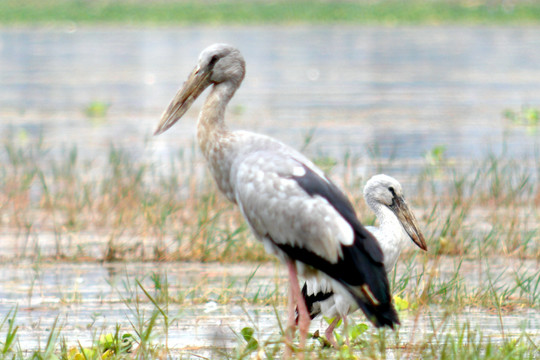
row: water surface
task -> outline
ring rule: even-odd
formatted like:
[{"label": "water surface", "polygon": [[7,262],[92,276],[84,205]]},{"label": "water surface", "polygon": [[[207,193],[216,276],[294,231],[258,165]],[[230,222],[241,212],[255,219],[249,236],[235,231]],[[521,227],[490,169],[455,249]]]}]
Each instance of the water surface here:
[{"label": "water surface", "polygon": [[[449,156],[466,163],[492,152],[533,162],[539,137],[538,132],[512,124],[501,116],[504,109],[519,110],[523,105],[540,106],[540,29],[535,27],[414,27],[402,28],[334,26],[264,27],[225,27],[130,29],[106,28],[0,29],[0,134],[16,134],[23,128],[33,141],[41,134],[53,152],[77,145],[82,155],[93,160],[105,159],[109,145],[125,149],[135,158],[158,163],[180,149],[190,149],[194,139],[194,125],[202,100],[198,101],[174,129],[159,137],[150,137],[161,113],[194,66],[200,51],[214,42],[229,42],[241,50],[247,62],[247,76],[231,103],[228,118],[232,127],[264,132],[299,149],[310,129],[315,129],[314,143],[305,151],[311,156],[328,155],[341,159],[345,152],[366,160],[369,147],[377,145],[381,156],[401,158],[397,172],[407,172],[409,163],[413,171],[425,152],[438,145],[445,145]],[[91,121],[83,112],[94,101],[111,104],[105,120]]]},{"label": "water surface", "polygon": [[[76,346],[78,340],[85,346],[90,346],[98,333],[114,332],[117,323],[123,333],[138,330],[139,320],[147,320],[156,308],[136,284],[137,279],[154,298],[158,299],[165,287],[172,301],[167,305],[160,303],[173,321],[168,332],[168,343],[174,352],[203,353],[210,350],[212,346],[231,349],[239,344],[236,334],[246,325],[257,329],[257,337],[264,340],[279,335],[278,315],[285,323],[287,285],[285,268],[277,264],[205,264],[184,262],[168,263],[72,263],[36,264],[24,263],[1,265],[0,270],[3,275],[0,288],[0,315],[17,307],[18,336],[22,348],[26,350],[44,346],[56,318],[62,335],[70,345]],[[540,310],[516,308],[503,311],[501,318],[495,309],[476,307],[450,311],[440,306],[432,305],[421,309],[417,318],[410,310],[400,313],[402,324],[399,330],[400,342],[422,341],[437,332],[444,334],[457,332],[455,325],[470,324],[471,329],[483,333],[484,341],[499,342],[503,340],[503,330],[506,337],[518,337],[525,332],[536,342],[540,341]],[[471,291],[489,281],[501,292],[511,284],[515,275],[530,275],[537,271],[537,262],[494,258],[487,261],[463,261],[460,266],[461,286]],[[437,281],[448,282],[455,272],[459,262],[449,256],[439,259]],[[399,263],[397,273],[411,272],[411,285],[422,270],[421,263],[406,271],[404,263]],[[165,344],[165,333],[161,324],[155,331],[156,341]],[[366,321],[362,314],[356,312],[351,318],[353,323]],[[323,321],[313,321],[311,331],[325,326]],[[274,306],[276,295],[281,300]]]}]

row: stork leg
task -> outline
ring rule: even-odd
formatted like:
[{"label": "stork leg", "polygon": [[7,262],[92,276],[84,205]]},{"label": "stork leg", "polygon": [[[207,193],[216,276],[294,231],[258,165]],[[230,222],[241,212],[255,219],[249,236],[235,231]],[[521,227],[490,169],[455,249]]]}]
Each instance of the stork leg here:
[{"label": "stork leg", "polygon": [[343,327],[345,334],[345,341],[347,346],[350,347],[349,329],[348,328],[347,315],[343,316],[343,323],[344,327]]},{"label": "stork leg", "polygon": [[298,326],[300,337],[300,349],[304,349],[311,320],[306,304],[301,292],[298,280],[298,276],[295,262],[291,260],[287,260],[287,266],[288,268],[291,299],[293,303],[293,308],[289,307],[289,318],[288,323],[293,330],[296,322],[294,311],[294,304],[295,302],[298,312]]},{"label": "stork leg", "polygon": [[286,359],[292,358],[292,349],[296,327],[296,321],[294,320],[295,316],[295,308],[296,304],[294,295],[292,290],[292,286],[290,284],[289,288],[288,307],[288,318],[287,327],[285,330],[285,341],[286,345],[284,357]]},{"label": "stork leg", "polygon": [[327,340],[334,348],[338,349],[339,347],[335,339],[335,337],[333,333],[335,328],[340,320],[340,316],[336,316],[332,322],[328,327],[325,332],[325,336]]}]

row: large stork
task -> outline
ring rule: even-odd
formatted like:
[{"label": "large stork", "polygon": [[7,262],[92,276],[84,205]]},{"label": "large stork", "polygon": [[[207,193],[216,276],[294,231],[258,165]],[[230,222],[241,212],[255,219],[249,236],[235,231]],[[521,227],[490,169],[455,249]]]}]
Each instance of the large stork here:
[{"label": "large stork", "polygon": [[[411,239],[419,248],[426,251],[427,247],[422,233],[415,217],[409,208],[404,198],[401,185],[396,179],[383,174],[379,174],[372,177],[366,184],[364,190],[364,199],[375,215],[381,226],[377,227],[370,226],[366,227],[376,238],[384,254],[384,266],[388,274],[392,271],[403,248],[409,244]],[[334,292],[331,283],[313,278],[307,280],[302,289],[302,292],[312,319],[319,315],[334,319],[325,332],[326,339],[333,345],[337,347],[333,334],[334,329],[341,318],[345,319],[348,314],[358,309],[358,305],[347,297],[343,297],[339,292]]]},{"label": "large stork", "polygon": [[[155,134],[163,133],[182,117],[195,100],[207,87],[212,86],[199,115],[197,126],[197,139],[218,187],[229,200],[237,204],[256,237],[263,243],[267,251],[274,254],[287,265],[290,284],[290,293],[288,310],[289,320],[288,325],[294,334],[296,306],[299,314],[300,347],[304,346],[309,324],[311,320],[299,286],[298,274],[311,278],[315,277],[331,283],[335,291],[358,305],[377,327],[387,326],[392,327],[400,322],[392,303],[388,281],[383,262],[383,254],[376,240],[360,223],[351,204],[343,193],[310,161],[297,151],[270,137],[245,131],[229,131],[224,120],[226,107],[243,80],[245,72],[245,62],[240,52],[234,47],[223,44],[213,44],[201,53],[197,65],[163,114]],[[293,335],[288,331],[288,340]]]}]

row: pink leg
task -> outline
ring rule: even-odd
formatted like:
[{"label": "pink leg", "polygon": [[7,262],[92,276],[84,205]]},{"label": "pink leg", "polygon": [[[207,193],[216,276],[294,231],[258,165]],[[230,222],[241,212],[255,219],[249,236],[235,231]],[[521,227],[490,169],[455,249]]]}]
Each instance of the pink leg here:
[{"label": "pink leg", "polygon": [[295,313],[295,301],[291,286],[289,286],[288,312],[288,316],[287,327],[285,330],[285,338],[286,346],[284,356],[285,360],[291,358],[292,354],[292,347],[296,328]]},{"label": "pink leg", "polygon": [[337,316],[336,317],[328,327],[326,331],[325,332],[325,336],[327,340],[334,348],[338,349],[339,347],[335,339],[333,332],[341,317]]},{"label": "pink leg", "polygon": [[[300,336],[300,349],[303,350],[305,345],[311,319],[305,302],[300,289],[296,267],[296,264],[292,261],[288,260],[287,264],[289,275],[289,280],[291,292],[292,297],[296,303],[298,311],[298,325]],[[289,323],[295,323],[294,312],[292,318],[289,319]],[[291,315],[289,312],[289,316]]]}]

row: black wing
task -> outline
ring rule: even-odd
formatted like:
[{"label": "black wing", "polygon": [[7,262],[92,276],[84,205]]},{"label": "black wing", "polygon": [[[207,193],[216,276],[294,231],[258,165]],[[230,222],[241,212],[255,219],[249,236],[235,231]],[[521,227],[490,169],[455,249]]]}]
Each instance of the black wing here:
[{"label": "black wing", "polygon": [[304,285],[302,288],[302,295],[305,301],[308,311],[310,315],[311,319],[313,319],[319,315],[321,311],[321,309],[318,303],[326,300],[333,296],[335,292],[331,291],[326,292],[324,291],[320,291],[312,295],[308,295],[307,290],[307,283],[304,283]]},{"label": "black wing", "polygon": [[348,199],[332,181],[323,179],[313,171],[304,165],[302,165],[306,171],[304,176],[292,178],[311,196],[318,195],[326,199],[351,226],[358,236],[360,242],[356,245],[362,247],[366,253],[374,262],[383,264],[383,254],[376,239],[374,239],[373,235],[362,226],[358,219],[355,211],[352,205]]},{"label": "black wing", "polygon": [[332,263],[308,250],[285,244],[275,244],[293,259],[303,262],[325,273],[340,282],[355,298],[359,306],[370,320],[377,326],[393,326],[400,323],[396,312],[392,305],[388,279],[383,262],[383,254],[375,238],[360,223],[352,205],[343,193],[331,182],[322,178],[309,168],[304,165],[305,173],[302,177],[292,177],[310,196],[320,196],[326,199],[352,227],[355,235],[353,244],[349,246],[341,245],[343,257],[336,263]]}]

